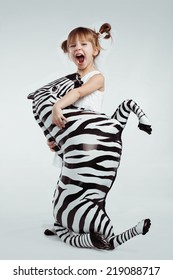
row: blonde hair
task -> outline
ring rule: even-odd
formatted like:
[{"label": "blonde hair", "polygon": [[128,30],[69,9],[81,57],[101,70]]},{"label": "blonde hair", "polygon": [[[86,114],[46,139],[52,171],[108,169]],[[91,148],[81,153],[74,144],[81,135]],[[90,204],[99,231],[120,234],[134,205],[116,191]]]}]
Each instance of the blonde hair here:
[{"label": "blonde hair", "polygon": [[97,56],[99,55],[100,51],[102,48],[100,44],[100,38],[107,39],[111,38],[111,34],[110,33],[111,29],[111,25],[109,23],[105,23],[100,27],[99,32],[96,32],[96,31],[89,28],[83,27],[79,27],[72,30],[69,34],[67,40],[63,41],[61,45],[61,47],[64,52],[64,53],[68,53],[68,48],[70,43],[71,43],[75,40],[77,36],[80,38],[84,38],[88,41],[92,43],[93,48],[98,50],[98,52]]}]

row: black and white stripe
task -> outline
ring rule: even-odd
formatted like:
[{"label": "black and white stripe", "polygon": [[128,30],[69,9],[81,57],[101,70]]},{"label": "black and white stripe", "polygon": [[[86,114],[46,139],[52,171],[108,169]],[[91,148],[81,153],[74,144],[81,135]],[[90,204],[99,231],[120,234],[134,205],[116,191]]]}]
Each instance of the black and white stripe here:
[{"label": "black and white stripe", "polygon": [[121,157],[122,149],[122,145],[121,134],[127,122],[130,113],[134,112],[137,116],[139,120],[139,128],[151,134],[151,127],[148,123],[148,119],[138,105],[132,100],[125,100],[117,109],[112,117],[91,111],[78,108],[71,106],[63,110],[63,114],[68,120],[65,128],[60,130],[57,126],[52,124],[52,105],[69,90],[82,84],[77,74],[73,74],[57,80],[41,88],[34,93],[29,95],[29,99],[33,99],[33,110],[34,116],[48,140],[55,140],[57,147],[57,152],[62,158],[62,168],[60,177],[58,181],[53,200],[54,208],[53,210],[55,222],[53,231],[46,230],[45,234],[57,234],[61,240],[73,246],[89,248],[112,249],[139,234],[143,234],[147,232],[150,226],[150,220],[147,219],[142,221],[138,225],[119,235],[114,234],[113,227],[105,209],[105,205],[106,197],[112,186],[115,180]]}]

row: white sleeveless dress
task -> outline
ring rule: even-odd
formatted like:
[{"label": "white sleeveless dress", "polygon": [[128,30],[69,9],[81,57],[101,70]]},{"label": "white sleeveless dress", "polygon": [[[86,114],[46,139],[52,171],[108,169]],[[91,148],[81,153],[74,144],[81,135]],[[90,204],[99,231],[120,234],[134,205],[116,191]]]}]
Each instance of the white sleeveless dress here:
[{"label": "white sleeveless dress", "polygon": [[[101,112],[101,109],[103,101],[104,92],[102,91],[97,90],[90,94],[80,99],[74,103],[74,105],[80,108],[85,108],[83,109],[91,110],[97,112]],[[86,83],[90,78],[96,74],[100,74],[100,72],[96,70],[88,73],[83,77],[80,79],[84,82],[82,83]]]}]

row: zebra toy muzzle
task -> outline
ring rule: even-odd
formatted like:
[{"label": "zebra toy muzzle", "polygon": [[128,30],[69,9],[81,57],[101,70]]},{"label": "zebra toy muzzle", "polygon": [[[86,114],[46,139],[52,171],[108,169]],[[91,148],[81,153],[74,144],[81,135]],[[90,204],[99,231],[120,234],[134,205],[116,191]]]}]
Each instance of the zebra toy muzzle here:
[{"label": "zebra toy muzzle", "polygon": [[135,113],[139,120],[139,128],[151,135],[151,127],[145,114],[133,100],[125,100],[116,110],[112,117],[108,117],[107,115],[75,107],[73,105],[63,109],[63,115],[67,118],[68,122],[64,128],[60,130],[56,125],[52,124],[52,105],[74,87],[78,87],[82,85],[79,74],[75,73],[59,79],[58,79],[39,89],[27,97],[33,101],[33,113],[35,118],[48,140],[56,142],[56,154],[62,158],[62,166],[61,173],[55,191],[53,201],[53,212],[55,220],[54,228],[51,230],[47,229],[44,234],[49,235],[56,234],[62,241],[76,247],[89,248],[94,248],[110,250],[115,248],[135,236],[147,233],[151,224],[150,219],[145,219],[139,222],[137,225],[118,235],[114,234],[113,227],[105,209],[106,198],[115,180],[120,162],[122,150],[122,144],[121,135],[131,112]]}]

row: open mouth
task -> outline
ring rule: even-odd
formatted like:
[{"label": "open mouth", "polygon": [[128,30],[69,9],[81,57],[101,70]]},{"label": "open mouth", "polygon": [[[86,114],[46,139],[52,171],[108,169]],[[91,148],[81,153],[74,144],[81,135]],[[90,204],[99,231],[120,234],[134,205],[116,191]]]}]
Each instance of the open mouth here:
[{"label": "open mouth", "polygon": [[76,57],[79,63],[83,63],[84,61],[84,55],[80,54],[76,55]]}]

